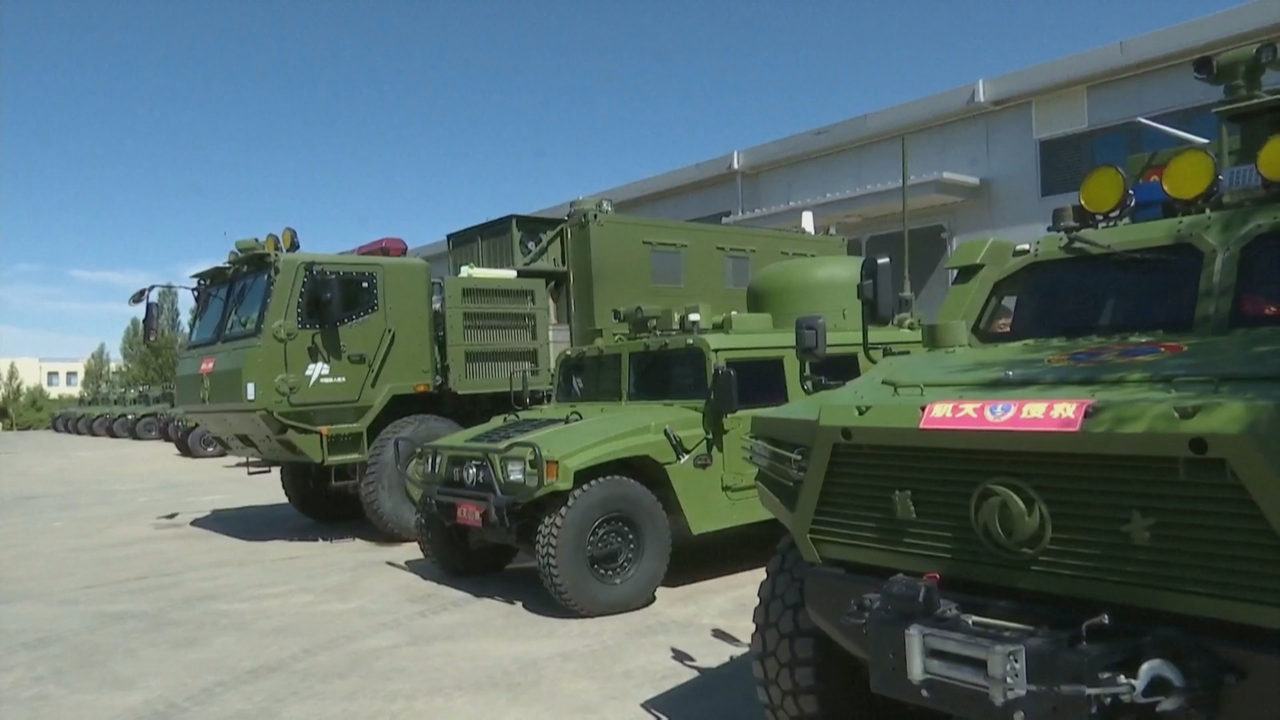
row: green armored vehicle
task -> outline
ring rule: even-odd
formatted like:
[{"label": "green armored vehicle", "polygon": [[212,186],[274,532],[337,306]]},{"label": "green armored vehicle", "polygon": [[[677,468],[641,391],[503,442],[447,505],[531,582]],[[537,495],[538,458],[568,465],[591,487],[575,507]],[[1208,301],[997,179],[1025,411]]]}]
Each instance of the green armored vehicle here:
[{"label": "green armored vehicle", "polygon": [[[632,325],[625,341],[570,349],[559,359],[553,403],[511,414],[424,445],[409,465],[410,495],[419,497],[420,544],[425,555],[450,574],[465,575],[504,569],[522,547],[535,555],[544,586],[564,607],[585,617],[629,611],[649,603],[666,573],[674,533],[697,535],[769,519],[756,496],[754,472],[739,449],[750,417],[756,412],[856,378],[865,365],[863,347],[919,347],[919,332],[891,327],[869,328],[862,323],[856,292],[861,262],[848,256],[791,260],[762,269],[747,289],[747,312],[710,317],[706,306],[693,306],[681,314],[657,307],[621,308],[615,314]],[[793,324],[801,316],[832,330],[823,362],[803,368],[795,356]]]},{"label": "green armored vehicle", "polygon": [[1275,42],[1195,60],[1195,78],[1225,87],[1219,148],[1196,144],[1174,155],[1151,181],[1135,184],[1118,168],[1102,168],[1085,177],[1077,207],[1055,211],[1050,235],[1029,243],[978,241],[961,244],[948,263],[955,276],[936,323],[923,328],[927,351],[892,359],[839,390],[753,418],[750,445],[762,502],[790,529],[760,588],[751,653],[760,697],[770,718],[906,717],[921,709],[966,719],[1207,718],[1238,720],[1275,717],[1280,704],[1280,194],[1280,94],[1262,92],[1263,71],[1280,69]]},{"label": "green armored vehicle", "polygon": [[[553,349],[611,338],[617,327],[608,310],[649,297],[658,302],[708,301],[726,310],[745,307],[745,284],[754,270],[790,257],[844,255],[845,240],[832,236],[630,217],[613,213],[609,202],[577,202],[566,219],[511,215],[451,234],[447,246],[458,275],[434,280],[427,260],[408,256],[405,241],[389,237],[360,247],[352,254],[303,254],[292,229],[264,241],[242,240],[226,263],[197,273],[197,317],[177,371],[177,402],[187,420],[207,429],[231,455],[253,459],[257,472],[279,465],[285,496],[303,514],[322,523],[367,516],[384,533],[407,540],[415,538],[415,511],[394,458],[395,442],[420,444],[511,410],[514,390],[528,383],[532,397],[550,393]],[[155,329],[154,304],[148,303],[147,328]],[[149,288],[136,293],[131,302],[145,302]]]},{"label": "green armored vehicle", "polygon": [[165,388],[153,395],[148,387],[140,390],[134,404],[118,412],[112,420],[111,431],[112,437],[142,440],[156,440],[161,439],[160,414],[170,409],[173,402],[173,392],[171,388]]}]

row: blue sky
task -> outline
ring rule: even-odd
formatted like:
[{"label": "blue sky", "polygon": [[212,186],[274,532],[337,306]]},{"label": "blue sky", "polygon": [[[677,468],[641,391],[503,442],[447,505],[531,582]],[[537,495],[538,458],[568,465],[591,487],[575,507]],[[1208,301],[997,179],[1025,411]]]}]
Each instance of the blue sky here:
[{"label": "blue sky", "polygon": [[225,256],[233,240],[294,227],[308,250],[337,251],[389,234],[420,246],[464,226],[512,212],[529,212],[731,151],[1243,4],[1224,0],[1035,0],[907,0],[891,3],[839,0],[620,0],[604,3],[498,0],[6,0],[0,4],[0,356],[84,357],[102,340],[116,356],[121,331],[135,311],[125,304],[129,292],[148,281],[176,280]]}]

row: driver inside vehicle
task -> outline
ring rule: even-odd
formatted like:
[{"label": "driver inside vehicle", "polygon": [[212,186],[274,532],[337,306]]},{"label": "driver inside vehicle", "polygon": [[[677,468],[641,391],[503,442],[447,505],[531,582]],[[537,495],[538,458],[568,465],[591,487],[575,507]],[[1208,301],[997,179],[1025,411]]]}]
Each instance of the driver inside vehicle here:
[{"label": "driver inside vehicle", "polygon": [[1013,316],[1013,310],[1006,305],[1000,303],[988,324],[987,331],[995,333],[1007,333],[1011,331],[1011,327]]}]

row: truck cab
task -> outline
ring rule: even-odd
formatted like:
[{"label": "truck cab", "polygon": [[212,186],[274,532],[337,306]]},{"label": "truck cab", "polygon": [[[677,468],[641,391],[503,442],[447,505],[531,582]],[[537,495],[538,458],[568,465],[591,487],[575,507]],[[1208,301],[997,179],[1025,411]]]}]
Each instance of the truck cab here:
[{"label": "truck cab", "polygon": [[[864,328],[855,301],[861,264],[857,257],[788,260],[760,271],[748,291],[748,312],[713,315],[705,303],[677,309],[648,306],[616,308],[614,318],[629,326],[628,339],[570,349],[557,360],[553,401],[417,447],[409,466],[409,494],[418,502],[421,550],[449,574],[501,571],[522,547],[536,555],[544,585],[566,609],[586,617],[628,611],[649,603],[666,572],[673,535],[699,535],[769,519],[758,500],[753,469],[740,450],[753,414],[789,402],[806,402],[857,377],[871,363],[863,351],[868,342],[903,352],[920,345],[918,332],[891,326]],[[808,327],[832,324],[825,357],[812,363],[795,353],[795,324],[801,318]]]}]

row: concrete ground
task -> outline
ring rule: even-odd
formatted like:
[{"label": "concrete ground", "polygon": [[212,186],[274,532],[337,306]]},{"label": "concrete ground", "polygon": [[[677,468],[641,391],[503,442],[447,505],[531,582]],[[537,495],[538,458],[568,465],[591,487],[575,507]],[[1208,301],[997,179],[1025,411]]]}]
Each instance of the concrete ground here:
[{"label": "concrete ground", "polygon": [[504,574],[462,582],[442,579],[414,545],[380,542],[365,523],[322,528],[285,505],[276,474],[249,476],[230,458],[191,460],[179,456],[171,445],[53,434],[0,432],[0,715],[7,720],[49,719],[308,718],[558,718],[760,719],[746,653],[756,592],[774,537],[756,534],[724,538],[677,553],[672,580],[650,607],[627,615],[585,620],[560,617],[527,560]]}]

